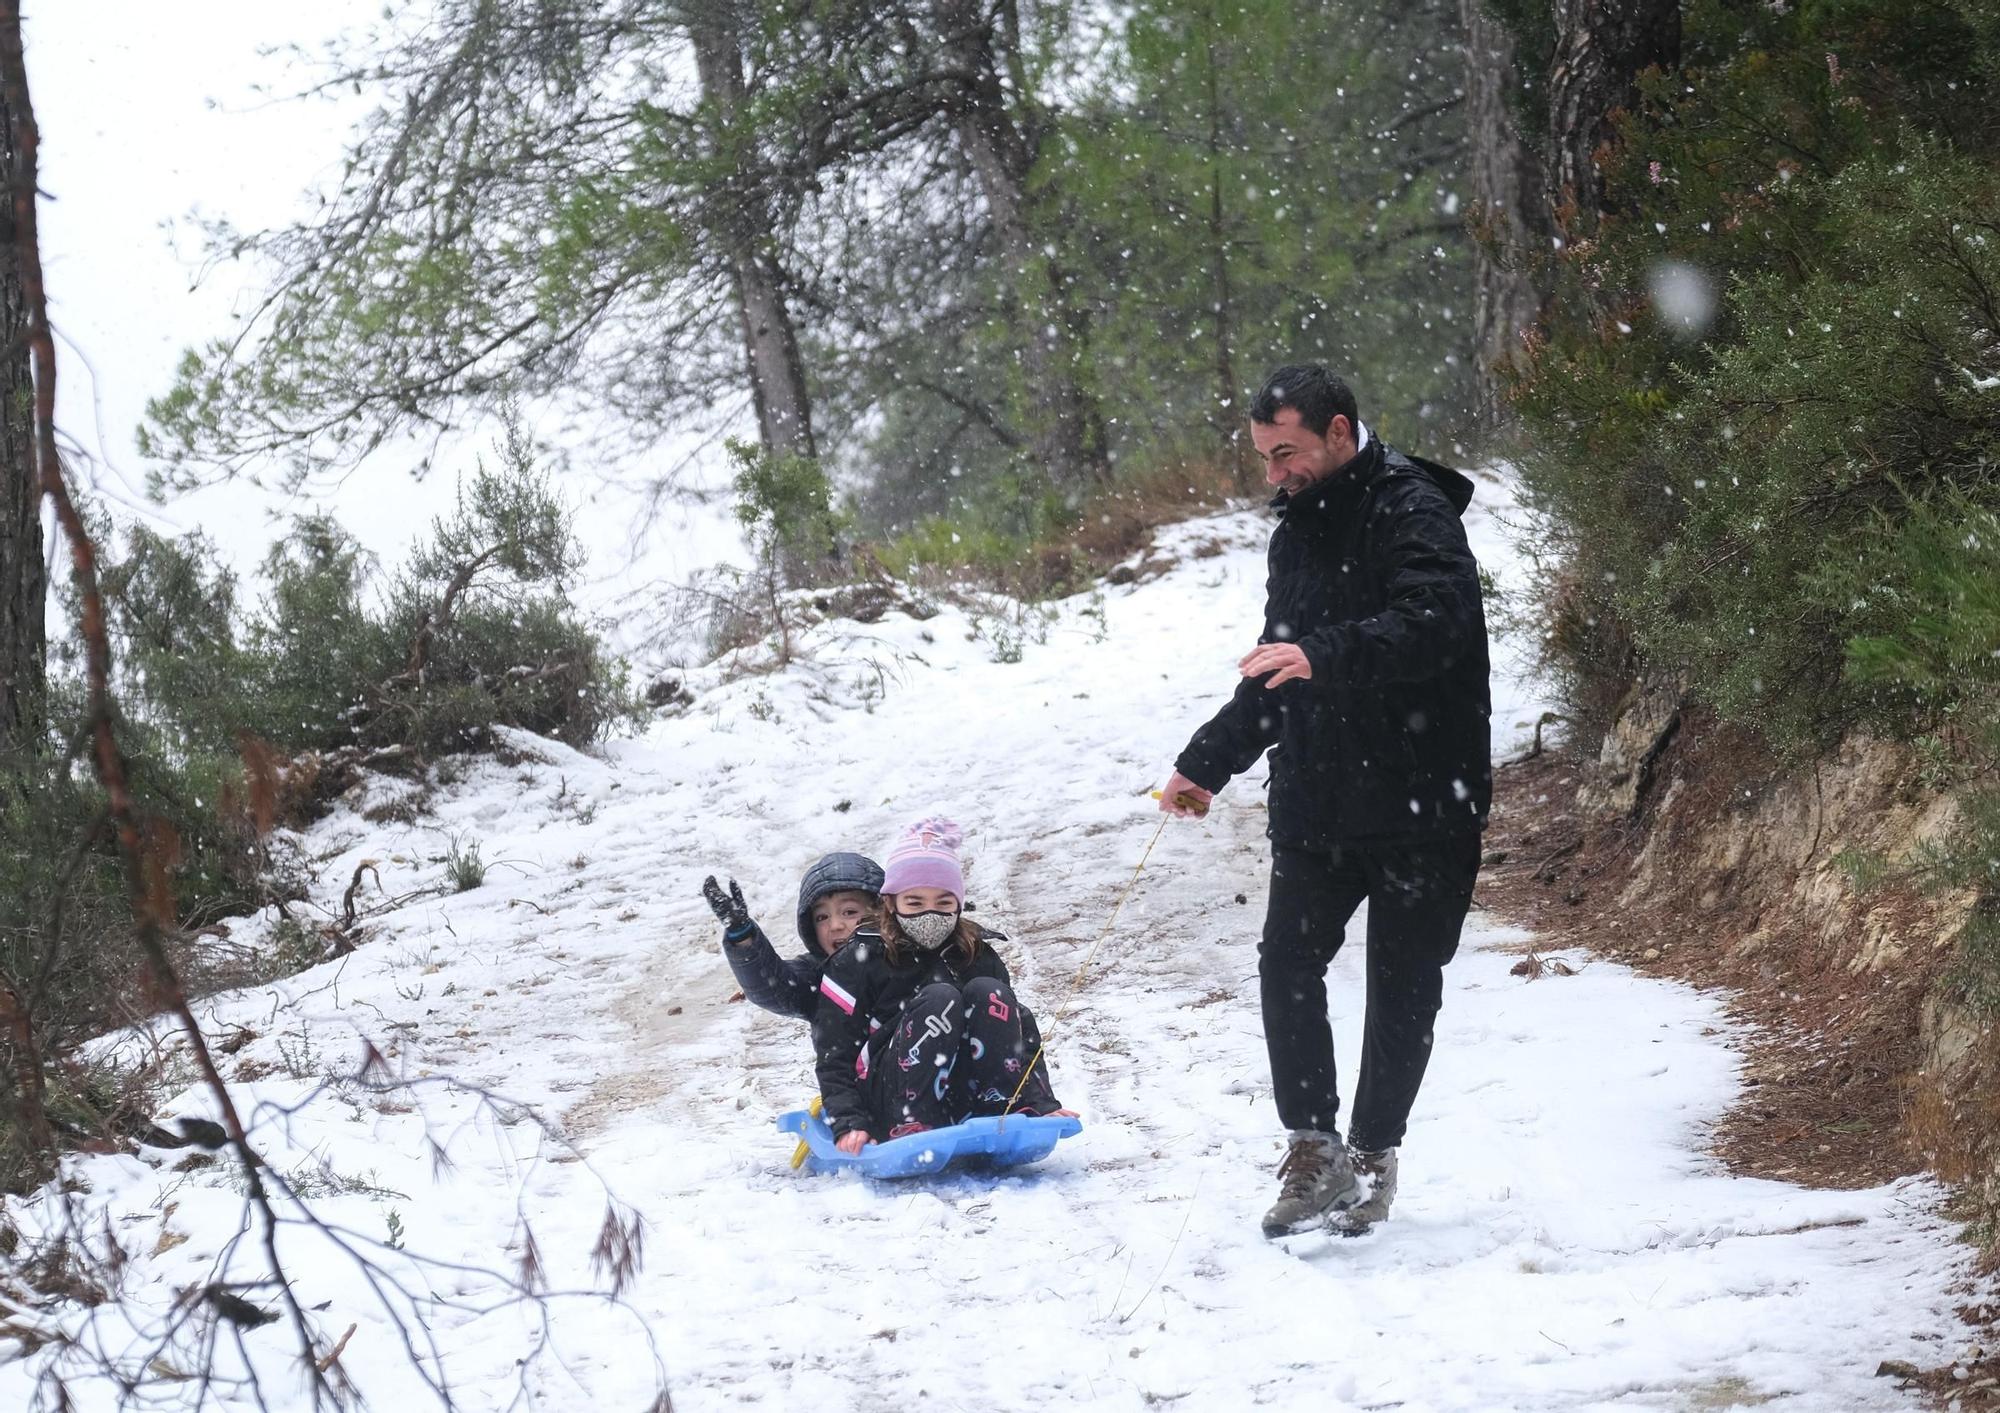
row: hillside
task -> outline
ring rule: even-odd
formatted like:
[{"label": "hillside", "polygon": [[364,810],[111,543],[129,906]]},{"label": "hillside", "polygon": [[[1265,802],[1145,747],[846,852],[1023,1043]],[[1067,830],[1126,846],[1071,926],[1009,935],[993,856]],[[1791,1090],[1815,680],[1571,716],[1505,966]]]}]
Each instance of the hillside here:
[{"label": "hillside", "polygon": [[[1270,1106],[1254,978],[1266,859],[1258,779],[1237,781],[1206,821],[1165,827],[1148,796],[1188,731],[1218,702],[1258,620],[1265,518],[1252,510],[1186,523],[1158,536],[1163,573],[1035,613],[1007,607],[821,621],[799,636],[794,661],[716,665],[688,681],[693,704],[595,758],[532,738],[431,788],[427,812],[399,821],[395,788],[373,786],[307,835],[319,908],[336,915],[353,879],[369,933],[351,957],[207,1005],[204,1015],[266,1155],[337,1232],[288,1223],[276,1243],[324,1349],[354,1326],[337,1364],[376,1408],[417,1408],[444,1382],[464,1408],[644,1409],[662,1378],[679,1413],[729,1408],[1451,1409],[1908,1407],[1878,1362],[1935,1363],[1969,1264],[1926,1181],[1835,1193],[1725,1175],[1704,1138],[1738,1091],[1720,1000],[1573,953],[1574,976],[1510,974],[1529,936],[1474,913],[1448,985],[1434,1062],[1407,1146],[1395,1219],[1367,1238],[1269,1244],[1257,1232],[1283,1139]],[[799,873],[827,848],[880,849],[899,824],[935,809],[962,821],[977,919],[1004,932],[1016,980],[1045,1020],[1058,1090],[1087,1126],[1038,1169],[999,1179],[955,1175],[898,1188],[793,1172],[771,1118],[813,1089],[804,1029],[737,1002],[698,883],[733,874],[783,950]],[[68,1335],[0,1368],[0,1406],[25,1407],[37,1373],[61,1372],[79,1409],[113,1406],[94,1360],[191,1373],[206,1320],[178,1320],[177,1293],[261,1270],[260,1238],[223,1166],[150,1149],[77,1161],[69,1221],[130,1254],[114,1303],[9,1314],[5,1328]],[[304,1406],[294,1334],[277,1324],[223,1334],[213,1358],[232,1377],[254,1367],[271,1407]],[[614,1237],[643,1221],[643,1263],[616,1301],[588,1294],[608,1201]],[[1512,751],[1540,701],[1507,652],[1496,654],[1496,747]],[[1333,981],[1341,1059],[1358,1053],[1359,925]],[[1483,500],[1471,528],[1487,568],[1510,575],[1501,529]],[[1064,1015],[1069,984],[1144,855],[1145,869]],[[23,1231],[54,1230],[64,1206],[50,1192],[11,1209]],[[477,846],[481,886],[441,892],[448,854]],[[273,921],[235,923],[229,945],[259,946]],[[252,1406],[250,1389],[226,1382],[204,1391],[225,1406]],[[369,1278],[354,1249],[397,1278],[414,1301]],[[407,1346],[390,1312],[424,1322]],[[191,1086],[171,1112],[207,1113]],[[201,1385],[156,1389],[164,1407]]]}]

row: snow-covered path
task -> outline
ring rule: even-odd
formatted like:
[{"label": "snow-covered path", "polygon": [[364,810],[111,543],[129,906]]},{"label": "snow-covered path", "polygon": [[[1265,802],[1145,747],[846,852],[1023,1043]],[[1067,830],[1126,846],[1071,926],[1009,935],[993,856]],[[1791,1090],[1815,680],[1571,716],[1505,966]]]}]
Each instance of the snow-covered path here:
[{"label": "snow-covered path", "polygon": [[[1149,797],[1186,734],[1218,702],[1259,623],[1264,517],[1240,512],[1167,531],[1178,566],[1159,580],[1073,601],[1050,623],[976,622],[960,612],[812,629],[806,661],[703,691],[689,712],[594,760],[542,743],[515,765],[485,764],[437,795],[437,813],[412,827],[343,813],[312,834],[330,900],[368,857],[391,893],[436,879],[448,840],[476,840],[492,865],[483,888],[395,911],[357,956],[216,1006],[216,1022],[257,1031],[232,1060],[268,1071],[242,1089],[274,1107],[351,1068],[359,1032],[411,1078],[456,1073],[535,1107],[565,1130],[574,1154],[522,1120],[443,1089],[381,1095],[338,1084],[264,1137],[338,1188],[322,1205],[356,1232],[383,1233],[391,1210],[410,1252],[507,1266],[526,1222],[555,1285],[586,1285],[606,1185],[647,1220],[645,1267],[621,1308],[558,1301],[551,1357],[517,1369],[537,1322],[519,1310],[430,1312],[463,1406],[505,1407],[522,1380],[545,1408],[642,1408],[658,1351],[677,1409],[1274,1409],[1895,1408],[1909,1405],[1873,1372],[1884,1357],[1939,1364],[1965,1259],[1923,1183],[1831,1194],[1724,1176],[1703,1153],[1702,1130],[1734,1092],[1719,1006],[1694,992],[1579,958],[1580,975],[1528,982],[1507,974],[1520,935],[1474,914],[1449,989],[1391,1223],[1364,1239],[1266,1243],[1257,1228],[1280,1149],[1257,1016],[1254,951],[1266,862],[1258,781],[1237,781],[1204,823],[1170,823],[1065,1020],[1048,1028],[1057,1088],[1088,1126],[1033,1172],[892,1186],[794,1172],[770,1117],[812,1093],[805,1028],[735,1003],[699,879],[733,874],[785,950],[798,875],[827,848],[881,849],[899,824],[936,808],[961,820],[977,917],[1011,935],[1004,949],[1025,997],[1050,1019],[1160,820]],[[159,1308],[211,1267],[239,1211],[235,1191],[163,1167],[92,1158],[82,1168],[136,1255],[132,1287]],[[286,1238],[301,1297],[333,1337],[357,1323],[344,1363],[378,1407],[418,1407],[400,1344],[347,1261],[297,1232]],[[1355,1055],[1361,990],[1359,924],[1333,978],[1339,1053]],[[1496,680],[1496,741],[1509,744],[1537,707],[1530,687]],[[261,1367],[286,1383],[283,1325],[247,1336]],[[1497,529],[1483,512],[1472,523],[1483,561],[1504,570]],[[19,1365],[0,1371],[0,1406],[15,1407]],[[434,1170],[428,1140],[445,1145],[454,1166]]]}]

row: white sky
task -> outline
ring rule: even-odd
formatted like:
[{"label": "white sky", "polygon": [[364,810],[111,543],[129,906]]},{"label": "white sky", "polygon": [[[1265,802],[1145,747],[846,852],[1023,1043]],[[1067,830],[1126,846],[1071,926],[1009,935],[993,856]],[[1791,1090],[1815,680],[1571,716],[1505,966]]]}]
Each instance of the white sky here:
[{"label": "white sky", "polygon": [[[273,101],[255,91],[292,92],[310,76],[265,49],[290,42],[308,47],[380,11],[362,0],[324,0],[312,6],[209,0],[175,6],[129,0],[71,0],[28,6],[26,54],[42,138],[42,245],[59,345],[59,417],[63,432],[96,462],[78,469],[88,483],[167,530],[204,529],[240,567],[259,559],[281,519],[308,509],[329,508],[373,551],[392,562],[453,496],[453,472],[493,442],[493,426],[471,431],[423,484],[409,476],[415,453],[387,447],[347,479],[330,500],[295,500],[237,482],[156,508],[144,504],[145,466],[133,443],[146,401],[166,390],[183,350],[224,333],[259,294],[254,271],[226,265],[194,287],[202,248],[193,214],[223,215],[246,229],[276,223],[298,209],[304,193],[334,175],[349,127],[366,109],[366,99]],[[741,553],[725,507],[667,507],[637,545],[632,528],[643,518],[636,496],[606,486],[631,485],[681,452],[624,465],[593,459],[562,487],[592,554],[585,603],[622,616],[642,586]],[[561,437],[552,417],[534,429],[553,442]]]}]

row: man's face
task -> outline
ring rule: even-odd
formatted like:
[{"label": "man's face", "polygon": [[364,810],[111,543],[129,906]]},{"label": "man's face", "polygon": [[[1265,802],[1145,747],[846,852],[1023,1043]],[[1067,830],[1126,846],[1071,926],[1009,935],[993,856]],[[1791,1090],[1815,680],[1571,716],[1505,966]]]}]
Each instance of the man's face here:
[{"label": "man's face", "polygon": [[1251,422],[1251,435],[1254,446],[1264,463],[1267,482],[1273,489],[1293,496],[1330,474],[1354,456],[1354,435],[1346,417],[1335,415],[1324,436],[1316,435],[1304,426],[1296,408],[1279,408],[1274,423]]}]

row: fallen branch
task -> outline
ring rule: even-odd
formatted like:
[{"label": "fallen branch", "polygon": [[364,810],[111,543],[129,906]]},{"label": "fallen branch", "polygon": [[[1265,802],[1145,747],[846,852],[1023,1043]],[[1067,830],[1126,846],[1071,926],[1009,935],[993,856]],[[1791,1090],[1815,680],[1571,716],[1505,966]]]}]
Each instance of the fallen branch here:
[{"label": "fallen branch", "polygon": [[1509,968],[1510,975],[1526,978],[1531,981],[1538,979],[1546,973],[1561,976],[1573,976],[1577,974],[1576,969],[1560,958],[1546,959],[1531,949],[1526,957]]},{"label": "fallen branch", "polygon": [[341,924],[343,931],[352,927],[356,921],[355,896],[359,888],[364,872],[374,874],[378,891],[383,888],[374,859],[364,859],[355,867],[350,883],[344,893],[342,902],[343,912]]},{"label": "fallen branch", "polygon": [[1501,768],[1519,765],[1536,759],[1543,755],[1546,749],[1543,737],[1544,726],[1560,722],[1567,722],[1572,719],[1554,711],[1544,711],[1536,722],[1530,749],[1522,755],[1510,759],[1501,763]]},{"label": "fallen branch", "polygon": [[323,1375],[337,1362],[358,1327],[358,1323],[350,1323],[347,1329],[329,1351],[316,1364],[318,1372]]},{"label": "fallen branch", "polygon": [[1579,838],[1560,845],[1537,862],[1530,875],[1543,882],[1554,882],[1554,875],[1543,876],[1552,863],[1577,851],[1582,847],[1583,840]]}]

